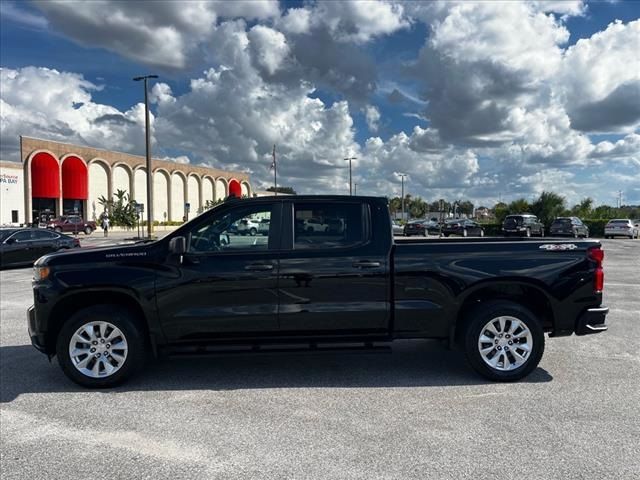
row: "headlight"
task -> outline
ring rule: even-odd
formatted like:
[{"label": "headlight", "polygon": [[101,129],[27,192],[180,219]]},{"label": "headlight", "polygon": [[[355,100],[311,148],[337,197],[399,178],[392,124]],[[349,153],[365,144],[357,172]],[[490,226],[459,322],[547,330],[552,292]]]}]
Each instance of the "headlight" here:
[{"label": "headlight", "polygon": [[34,281],[42,281],[48,278],[48,277],[50,273],[50,268],[48,267],[34,267]]}]

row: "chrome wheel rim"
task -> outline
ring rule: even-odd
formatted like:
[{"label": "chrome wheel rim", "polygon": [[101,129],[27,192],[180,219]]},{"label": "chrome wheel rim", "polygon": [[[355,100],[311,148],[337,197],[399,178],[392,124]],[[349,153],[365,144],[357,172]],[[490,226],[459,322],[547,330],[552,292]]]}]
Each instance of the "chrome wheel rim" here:
[{"label": "chrome wheel rim", "polygon": [[69,354],[71,362],[78,371],[87,377],[96,378],[103,378],[111,376],[121,369],[125,363],[128,352],[128,345],[125,337],[121,330],[109,322],[95,321],[84,324],[74,333],[69,343]]},{"label": "chrome wheel rim", "polygon": [[478,350],[484,362],[493,369],[500,371],[509,371],[517,369],[526,363],[531,355],[533,344],[532,334],[524,322],[515,317],[509,316],[501,316],[488,321],[480,332],[478,343]]}]

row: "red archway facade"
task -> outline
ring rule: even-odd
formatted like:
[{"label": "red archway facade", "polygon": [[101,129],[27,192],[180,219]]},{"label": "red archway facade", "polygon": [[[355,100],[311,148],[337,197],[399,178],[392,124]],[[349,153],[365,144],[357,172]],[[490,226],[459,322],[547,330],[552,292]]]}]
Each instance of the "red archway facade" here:
[{"label": "red archway facade", "polygon": [[62,191],[64,199],[82,200],[86,200],[88,196],[88,172],[85,163],[79,158],[75,156],[70,156],[65,159],[62,164]]},{"label": "red archway facade", "polygon": [[51,198],[58,199],[60,192],[60,181],[59,166],[57,161],[51,154],[44,152],[40,152],[35,155],[31,162],[31,174],[32,198]]},{"label": "red archway facade", "polygon": [[229,181],[229,196],[233,196],[239,198],[241,197],[242,193],[242,189],[240,184],[237,180],[233,179]]}]

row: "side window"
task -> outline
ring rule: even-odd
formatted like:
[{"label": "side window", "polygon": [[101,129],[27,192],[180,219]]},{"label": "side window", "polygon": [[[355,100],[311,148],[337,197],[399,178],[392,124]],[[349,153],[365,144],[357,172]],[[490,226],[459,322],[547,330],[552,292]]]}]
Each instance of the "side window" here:
[{"label": "side window", "polygon": [[347,247],[362,243],[365,239],[365,233],[363,227],[362,206],[358,203],[351,203],[329,205],[325,205],[309,203],[294,204],[295,219],[294,232],[294,249],[311,249]]},{"label": "side window", "polygon": [[272,231],[270,222],[272,210],[272,204],[264,205],[237,207],[215,216],[209,217],[206,221],[195,226],[188,234],[188,253],[206,253],[230,251],[248,251],[267,250],[269,246],[269,238],[276,234]]},{"label": "side window", "polygon": [[31,231],[22,231],[15,234],[10,238],[12,238],[17,242],[23,242],[31,240]]},{"label": "side window", "polygon": [[49,240],[54,239],[59,237],[58,235],[52,232],[41,230],[34,232],[33,236],[35,240]]}]

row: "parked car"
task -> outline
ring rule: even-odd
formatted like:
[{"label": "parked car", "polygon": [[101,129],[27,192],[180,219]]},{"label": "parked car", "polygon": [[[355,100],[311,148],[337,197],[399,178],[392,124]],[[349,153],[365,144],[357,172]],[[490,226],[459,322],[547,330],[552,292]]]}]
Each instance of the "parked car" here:
[{"label": "parked car", "polygon": [[392,226],[392,232],[394,236],[399,235],[403,235],[404,231],[404,227],[402,225],[395,221],[393,221],[391,222]]},{"label": "parked car", "polygon": [[270,219],[261,219],[258,225],[258,233],[262,235],[268,235],[270,226]]},{"label": "parked car", "polygon": [[550,235],[555,236],[570,236],[576,238],[582,237],[587,239],[589,236],[589,228],[577,217],[557,217],[552,223],[549,230]]},{"label": "parked car", "polygon": [[304,230],[308,233],[329,232],[329,227],[328,223],[326,223],[317,218],[311,218],[309,219],[305,219],[303,225],[304,223]]},{"label": "parked car", "polygon": [[424,220],[415,220],[407,223],[404,228],[403,233],[404,236],[408,236],[417,235],[426,236],[429,234],[440,234],[440,225],[437,221],[431,220]]},{"label": "parked car", "polygon": [[255,219],[247,218],[243,218],[237,222],[237,234],[242,235],[247,235],[254,236],[258,234],[260,227],[260,221]]},{"label": "parked car", "polygon": [[[535,240],[515,243],[509,239],[437,239],[395,243],[390,230],[388,204],[385,198],[342,196],[299,196],[286,198],[264,197],[225,202],[153,242],[42,256],[34,265],[34,305],[28,309],[28,332],[34,346],[50,357],[56,355],[64,374],[82,386],[97,388],[120,384],[142,366],[147,354],[205,354],[231,350],[256,351],[285,343],[294,349],[304,345],[315,350],[356,347],[361,350],[390,343],[396,339],[434,338],[460,345],[473,369],[491,380],[518,381],[536,368],[544,351],[545,338],[604,332],[608,308],[602,305],[604,279],[601,243],[591,240]],[[267,243],[221,242],[225,226],[252,213],[270,213],[271,224]],[[330,218],[339,218],[346,224],[342,235],[296,231],[295,220],[320,211]]]},{"label": "parked car", "polygon": [[96,230],[97,226],[95,221],[85,221],[81,216],[75,215],[68,215],[59,217],[49,220],[47,228],[59,233],[63,232],[70,233],[76,233],[83,232],[88,236]]},{"label": "parked car", "polygon": [[61,250],[76,248],[80,247],[80,243],[78,239],[70,237],[66,235],[37,228],[22,228],[18,229],[14,228],[4,229],[0,229],[0,267],[16,266],[21,265],[29,265],[43,255]]},{"label": "parked car", "polygon": [[484,230],[477,222],[467,219],[457,219],[455,220],[449,220],[445,222],[442,228],[442,232],[445,237],[452,235],[457,235],[465,237],[470,236],[475,236],[484,237]]},{"label": "parked car", "polygon": [[515,235],[529,237],[536,235],[544,238],[544,226],[535,215],[527,214],[519,214],[517,215],[508,215],[505,219],[503,223],[502,229],[505,236]]},{"label": "parked car", "polygon": [[636,238],[640,238],[640,223],[638,220],[634,221],[627,219],[612,219],[605,225],[604,234],[605,238],[613,238],[616,236],[625,236],[631,239]]}]

